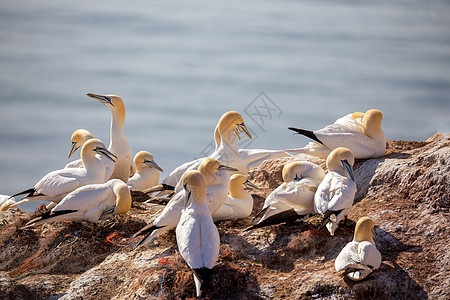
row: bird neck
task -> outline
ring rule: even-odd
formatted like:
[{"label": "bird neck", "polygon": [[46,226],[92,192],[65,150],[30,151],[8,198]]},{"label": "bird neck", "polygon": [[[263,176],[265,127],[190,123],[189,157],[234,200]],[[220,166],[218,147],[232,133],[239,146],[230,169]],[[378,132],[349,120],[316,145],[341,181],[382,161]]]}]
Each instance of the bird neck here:
[{"label": "bird neck", "polygon": [[123,129],[124,125],[125,115],[120,113],[121,112],[113,111],[112,109],[112,116],[110,130],[110,143],[109,147],[110,151],[113,144],[113,142],[123,140],[124,138],[124,133]]},{"label": "bird neck", "polygon": [[199,188],[192,188],[191,190],[191,194],[192,193],[190,197],[192,198],[190,200],[193,204],[198,205],[207,205],[207,197],[206,188],[201,189]]},{"label": "bird neck", "polygon": [[230,184],[229,195],[233,198],[243,199],[247,197],[248,195],[248,194],[244,189],[242,185],[243,184]]},{"label": "bird neck", "polygon": [[371,231],[370,230],[368,231],[355,231],[354,238],[353,240],[357,242],[367,241],[375,245]]},{"label": "bird neck", "polygon": [[380,140],[385,139],[385,135],[382,129],[381,128],[381,120],[379,120],[379,118],[372,117],[370,116],[366,117],[366,115],[363,119],[364,133],[366,135],[374,140]]},{"label": "bird neck", "polygon": [[124,183],[120,183],[120,184],[114,187],[114,192],[116,195],[116,205],[114,210],[114,214],[118,215],[119,214],[124,214],[128,212],[131,207],[131,203],[132,201],[130,192],[128,188]]},{"label": "bird neck", "polygon": [[94,152],[90,153],[87,153],[82,151],[80,156],[84,167],[87,171],[92,172],[101,172],[101,171],[105,172],[104,166],[100,159],[96,157],[96,156]]}]

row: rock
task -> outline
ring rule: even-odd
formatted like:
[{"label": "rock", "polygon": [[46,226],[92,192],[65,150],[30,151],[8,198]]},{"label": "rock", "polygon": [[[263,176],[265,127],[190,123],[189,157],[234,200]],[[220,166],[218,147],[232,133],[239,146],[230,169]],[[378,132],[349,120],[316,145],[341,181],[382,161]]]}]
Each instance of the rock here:
[{"label": "rock", "polygon": [[[401,299],[450,299],[450,252],[448,248],[450,233],[449,203],[450,187],[450,134],[436,134],[425,142],[389,141],[386,156],[365,160],[358,160],[354,168],[358,191],[354,205],[347,221],[341,223],[333,238],[325,230],[317,231],[316,226],[321,219],[312,217],[307,223],[295,222],[247,232],[241,231],[251,223],[251,219],[226,221],[218,223],[221,240],[221,251],[212,281],[202,294],[207,298],[222,299],[260,299],[285,298],[322,299],[372,298]],[[169,231],[146,246],[134,251],[133,247],[140,239],[132,237],[133,233],[155,218],[159,210],[137,201],[126,217],[94,226],[71,222],[41,225],[34,229],[20,230],[21,226],[34,216],[18,210],[10,211],[0,215],[0,298],[21,299],[171,299],[194,297],[195,289],[191,272],[177,251],[174,231]],[[378,238],[376,242],[383,259],[381,267],[361,282],[352,282],[334,271],[334,259],[346,243],[352,239],[355,223],[361,216],[369,216],[375,221]],[[249,172],[248,178],[262,189],[254,194],[255,204],[252,217],[262,207],[265,197],[282,182],[281,171],[285,164],[293,160],[308,160],[325,168],[325,160],[305,155],[266,161]]]}]

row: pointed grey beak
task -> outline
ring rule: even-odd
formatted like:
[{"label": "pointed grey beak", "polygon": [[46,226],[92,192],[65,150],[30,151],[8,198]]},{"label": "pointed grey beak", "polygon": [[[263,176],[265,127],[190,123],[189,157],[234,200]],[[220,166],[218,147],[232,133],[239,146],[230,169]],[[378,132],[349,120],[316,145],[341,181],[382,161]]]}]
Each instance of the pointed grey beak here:
[{"label": "pointed grey beak", "polygon": [[183,185],[185,192],[186,190],[186,196],[184,206],[184,208],[186,208],[189,202],[190,197],[191,195],[191,191],[188,190],[187,185],[186,183],[184,186]]},{"label": "pointed grey beak", "polygon": [[244,185],[243,183],[244,187],[252,190],[260,190],[260,188],[252,183],[247,179],[244,183]]},{"label": "pointed grey beak", "polygon": [[345,158],[344,160],[341,160],[341,161],[343,165],[343,166],[349,174],[349,175],[353,182],[354,181],[355,181],[353,172],[352,167]]},{"label": "pointed grey beak", "polygon": [[70,151],[68,155],[68,159],[69,158],[76,152],[79,147],[80,149],[80,144],[79,146],[77,142],[72,142]]},{"label": "pointed grey beak", "polygon": [[118,159],[116,158],[118,157],[105,148],[97,146],[94,150],[98,154],[106,157],[114,162],[115,162],[114,158]]},{"label": "pointed grey beak", "polygon": [[161,172],[164,172],[160,166],[153,160],[144,160],[144,164],[148,165],[147,166],[155,168]]},{"label": "pointed grey beak", "polygon": [[237,128],[236,127],[233,131],[234,134],[239,141],[241,138],[239,133],[239,129]]},{"label": "pointed grey beak", "polygon": [[374,226],[371,231],[372,231],[373,238],[374,242],[377,238],[377,236],[376,231]]},{"label": "pointed grey beak", "polygon": [[101,95],[90,93],[86,93],[86,95],[106,105],[108,104],[114,107],[113,102],[112,104],[111,98],[107,96]]},{"label": "pointed grey beak", "polygon": [[233,172],[237,172],[238,170],[238,169],[224,165],[219,165],[218,169],[216,170],[223,170]]},{"label": "pointed grey beak", "polygon": [[296,173],[295,179],[294,177],[294,181],[300,181],[301,180],[301,176],[300,178]]},{"label": "pointed grey beak", "polygon": [[245,134],[248,138],[252,140],[252,136],[248,129],[247,128],[245,124],[246,123],[240,123],[242,124],[238,124],[238,126],[239,130]]}]

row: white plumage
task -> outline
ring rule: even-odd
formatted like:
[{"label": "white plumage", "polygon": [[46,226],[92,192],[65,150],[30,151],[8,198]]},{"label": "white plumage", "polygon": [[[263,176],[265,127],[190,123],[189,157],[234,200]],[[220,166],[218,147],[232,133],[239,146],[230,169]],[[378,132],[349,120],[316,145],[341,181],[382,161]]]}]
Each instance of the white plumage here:
[{"label": "white plumage", "polygon": [[10,207],[16,203],[13,196],[11,199],[11,196],[6,195],[1,195],[0,193],[0,212],[3,211],[7,211]]},{"label": "white plumage", "polygon": [[140,151],[135,155],[134,162],[136,166],[136,173],[129,179],[127,183],[131,191],[142,191],[157,185],[160,176],[160,172],[164,172],[163,171],[154,160],[153,155],[146,151]]}]

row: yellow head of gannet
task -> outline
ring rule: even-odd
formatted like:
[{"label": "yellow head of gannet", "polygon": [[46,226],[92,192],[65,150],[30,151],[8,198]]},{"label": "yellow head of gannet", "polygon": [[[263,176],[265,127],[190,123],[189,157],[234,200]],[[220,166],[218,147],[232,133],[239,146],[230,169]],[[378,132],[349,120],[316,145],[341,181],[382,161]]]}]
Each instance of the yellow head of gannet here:
[{"label": "yellow head of gannet", "polygon": [[374,224],[373,220],[368,217],[363,217],[358,220],[355,229],[353,241],[359,242],[366,241],[367,241],[375,245],[374,239],[376,239],[376,234],[374,228]]},{"label": "yellow head of gannet", "polygon": [[216,176],[216,172],[222,170],[234,172],[239,170],[235,169],[237,168],[234,168],[220,164],[219,160],[209,158],[205,158],[199,167],[198,170],[204,177],[208,185],[212,184],[215,180]]},{"label": "yellow head of gannet", "polygon": [[125,107],[123,101],[120,96],[114,95],[102,95],[90,93],[86,93],[86,95],[102,103],[114,113],[115,112],[116,113],[121,117],[120,120],[124,121],[125,117]]},{"label": "yellow head of gannet", "polygon": [[134,161],[136,165],[136,169],[137,173],[141,173],[146,167],[154,168],[160,171],[160,172],[164,172],[163,171],[159,165],[154,161],[154,158],[152,154],[146,151],[139,151],[135,156]]},{"label": "yellow head of gannet", "polygon": [[89,163],[87,163],[88,160],[95,159],[94,156],[93,152],[106,157],[114,162],[117,157],[116,155],[107,150],[103,142],[96,138],[88,140],[82,147],[81,152],[81,158],[83,162],[83,165],[87,168],[89,167]]},{"label": "yellow head of gannet", "polygon": [[234,111],[229,111],[224,113],[220,119],[216,127],[214,134],[216,145],[216,149],[220,144],[220,136],[224,134],[229,131],[233,131],[237,138],[240,139],[239,131],[243,132],[248,138],[252,139],[252,136],[246,126],[243,118],[238,112]]},{"label": "yellow head of gannet", "polygon": [[354,112],[352,115],[352,119],[354,120],[356,119],[363,118],[364,114],[365,113],[359,112]]},{"label": "yellow head of gannet", "polygon": [[300,161],[294,161],[286,164],[283,168],[282,173],[282,177],[284,182],[298,181],[304,178],[309,177],[316,180],[320,182],[325,174],[321,168],[317,168],[317,166],[312,166],[311,164]]},{"label": "yellow head of gannet", "polygon": [[256,190],[260,189],[259,188],[248,180],[244,175],[239,174],[235,174],[230,177],[230,182],[229,193],[230,197],[238,199],[245,198],[247,193],[244,189],[245,188]]},{"label": "yellow head of gannet", "polygon": [[132,200],[130,192],[127,185],[125,183],[114,186],[114,192],[116,195],[116,204],[114,209],[114,213],[115,215],[126,214],[129,210],[131,208],[131,204]]},{"label": "yellow head of gannet", "polygon": [[185,205],[186,207],[191,199],[196,203],[206,203],[206,182],[204,177],[199,171],[195,170],[191,170],[186,172],[183,176],[182,181],[183,186],[187,193]]},{"label": "yellow head of gannet", "polygon": [[376,109],[370,109],[365,113],[363,117],[363,121],[364,133],[369,137],[375,140],[383,139],[384,137],[384,133],[381,128],[381,122],[383,118],[382,112]]},{"label": "yellow head of gannet", "polygon": [[78,129],[73,132],[73,133],[71,137],[71,147],[70,151],[68,155],[68,159],[69,158],[78,150],[76,149],[80,148],[87,140],[95,138],[94,137],[88,130],[82,129]]},{"label": "yellow head of gannet", "polygon": [[354,182],[354,176],[352,168],[354,164],[355,160],[352,152],[348,148],[342,147],[338,147],[329,154],[327,158],[326,165],[329,171],[334,171],[344,176],[346,171],[351,178]]}]

